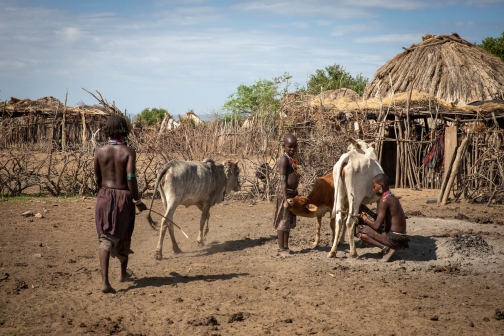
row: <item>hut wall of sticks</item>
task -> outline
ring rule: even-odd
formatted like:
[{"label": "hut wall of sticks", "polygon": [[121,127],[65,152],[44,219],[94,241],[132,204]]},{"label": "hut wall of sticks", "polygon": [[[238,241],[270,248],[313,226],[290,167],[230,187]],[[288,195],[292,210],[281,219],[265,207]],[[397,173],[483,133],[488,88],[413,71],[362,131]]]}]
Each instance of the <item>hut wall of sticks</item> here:
[{"label": "hut wall of sticks", "polygon": [[[363,98],[351,93],[346,89],[324,92],[316,96],[299,93],[286,95],[282,101],[280,125],[284,133],[291,132],[297,135],[301,142],[309,143],[318,136],[333,140],[329,146],[338,146],[337,156],[327,156],[326,160],[334,164],[349,143],[344,138],[355,137],[375,142],[379,161],[395,187],[421,189],[440,189],[439,202],[445,204],[449,198],[457,200],[463,197],[470,202],[504,202],[504,158],[503,154],[504,102],[504,62],[480,48],[462,39],[456,34],[439,36],[426,35],[420,44],[411,46],[388,62],[377,71],[375,79],[367,86]],[[317,148],[307,147],[309,151],[320,152]]]},{"label": "hut wall of sticks", "polygon": [[[408,93],[400,93],[381,100],[376,98],[365,100],[344,98],[334,99],[317,96],[294,94],[286,96],[282,102],[282,113],[285,117],[280,120],[282,133],[293,133],[298,137],[302,151],[309,151],[313,155],[325,156],[312,161],[322,164],[324,160],[332,167],[342,153],[346,151],[349,137],[358,138],[375,143],[379,161],[396,188],[433,189],[442,189],[442,199],[446,203],[450,190],[454,189],[453,199],[463,197],[477,201],[489,201],[498,195],[500,201],[504,200],[504,133],[504,102],[487,102],[476,106],[468,105],[463,107],[457,106],[416,91]],[[327,139],[325,146],[333,149],[331,155],[326,155],[328,151],[320,147],[320,139]],[[314,139],[319,139],[315,146],[310,146]],[[329,167],[323,167],[327,173]]]},{"label": "hut wall of sticks", "polygon": [[105,140],[100,130],[110,113],[122,113],[116,107],[105,102],[98,91],[98,96],[92,95],[102,104],[90,106],[84,105],[68,107],[65,100],[64,104],[54,97],[44,97],[37,100],[11,98],[0,106],[0,148],[27,148],[34,149],[37,144],[44,145],[48,142],[52,142],[58,149],[77,147],[81,148],[90,141],[99,142]]}]

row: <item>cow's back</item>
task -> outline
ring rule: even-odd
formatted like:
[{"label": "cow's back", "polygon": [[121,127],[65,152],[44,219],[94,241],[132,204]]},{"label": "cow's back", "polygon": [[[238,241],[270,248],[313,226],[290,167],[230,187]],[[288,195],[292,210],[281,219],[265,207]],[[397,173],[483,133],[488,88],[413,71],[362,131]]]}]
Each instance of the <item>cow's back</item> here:
[{"label": "cow's back", "polygon": [[170,168],[165,174],[163,188],[166,194],[167,198],[178,199],[180,204],[187,206],[201,204],[207,201],[211,201],[212,205],[220,200],[218,195],[223,193],[225,186],[225,177],[222,165],[215,165],[213,161],[195,162],[188,161],[172,160]]}]

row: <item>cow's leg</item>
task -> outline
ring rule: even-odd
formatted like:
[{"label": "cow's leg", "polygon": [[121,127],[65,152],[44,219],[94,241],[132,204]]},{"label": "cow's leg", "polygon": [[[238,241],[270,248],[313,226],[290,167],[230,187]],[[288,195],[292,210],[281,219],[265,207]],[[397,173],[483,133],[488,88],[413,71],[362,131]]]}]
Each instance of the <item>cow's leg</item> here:
[{"label": "cow's leg", "polygon": [[167,218],[162,218],[160,227],[160,231],[158,243],[155,253],[155,257],[158,261],[162,259],[162,253],[163,243],[166,231],[168,229],[172,243],[173,251],[174,253],[178,253],[182,252],[178,246],[174,236],[174,230],[172,222],[173,222],[173,216],[176,209],[176,206],[172,204],[168,204],[169,207],[164,215]]},{"label": "cow's leg", "polygon": [[204,242],[203,241],[205,234],[206,236],[206,231],[204,234],[203,232],[205,225],[209,219],[209,209],[210,207],[207,203],[200,208],[202,212],[202,214],[200,220],[200,227],[197,241],[199,246],[204,246]]},{"label": "cow's leg", "polygon": [[359,212],[359,208],[360,202],[355,202],[355,201],[352,196],[349,202],[349,209],[348,207],[349,212],[346,224],[346,227],[349,240],[350,252],[350,256],[353,257],[358,257],[358,255],[356,251],[354,238],[355,232],[355,228],[358,221],[359,220],[355,217]]},{"label": "cow's leg", "polygon": [[[322,215],[318,215],[317,217],[316,226],[316,234],[314,242],[312,246],[314,248],[315,248],[319,245],[320,237],[320,232],[322,217]],[[334,237],[334,227],[332,227],[333,229],[333,239]],[[331,223],[333,223],[333,219],[331,219]]]},{"label": "cow's leg", "polygon": [[331,218],[330,221],[330,227],[332,231],[332,241],[333,243],[336,238],[335,233],[335,218]]},{"label": "cow's leg", "polygon": [[335,231],[333,243],[331,250],[328,254],[327,256],[328,258],[332,258],[336,257],[336,253],[337,247],[339,241],[338,237],[343,237],[343,234],[344,230],[342,216],[341,212],[337,212],[335,220]]},{"label": "cow's leg", "polygon": [[210,213],[208,210],[208,213],[206,221],[203,235],[203,239],[205,238],[209,231],[209,223]]}]

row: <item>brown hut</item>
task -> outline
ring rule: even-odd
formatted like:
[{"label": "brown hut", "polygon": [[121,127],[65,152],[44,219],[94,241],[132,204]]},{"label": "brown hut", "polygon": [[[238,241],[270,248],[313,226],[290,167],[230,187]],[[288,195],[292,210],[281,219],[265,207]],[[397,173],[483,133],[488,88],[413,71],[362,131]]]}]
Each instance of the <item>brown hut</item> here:
[{"label": "brown hut", "polygon": [[481,48],[461,38],[455,33],[451,35],[442,35],[438,36],[429,34],[422,36],[422,42],[405,49],[405,51],[397,55],[376,71],[375,78],[367,86],[364,93],[364,99],[375,98],[384,98],[394,94],[415,90],[426,93],[433,97],[443,100],[456,105],[464,105],[473,101],[498,99],[502,99],[504,94],[504,62]]},{"label": "brown hut", "polygon": [[[110,112],[106,108],[97,105],[89,106],[84,105],[67,107],[54,97],[44,97],[36,100],[12,98],[0,106],[0,147],[4,148],[13,147],[22,147],[27,144],[35,144],[50,141],[61,146],[63,137],[66,145],[81,145],[92,139],[95,134],[95,141],[102,141],[100,132],[95,132],[101,128]],[[60,127],[64,122],[65,128]]]}]

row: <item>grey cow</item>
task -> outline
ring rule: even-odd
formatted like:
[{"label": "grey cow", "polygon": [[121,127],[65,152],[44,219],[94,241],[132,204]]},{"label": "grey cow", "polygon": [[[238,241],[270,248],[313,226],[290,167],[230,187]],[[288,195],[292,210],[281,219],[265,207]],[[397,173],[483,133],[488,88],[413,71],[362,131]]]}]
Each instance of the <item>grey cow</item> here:
[{"label": "grey cow", "polygon": [[152,227],[157,228],[151,217],[151,211],[155,193],[159,189],[165,211],[164,215],[168,220],[162,218],[159,239],[155,254],[155,259],[162,260],[162,249],[165,232],[168,226],[174,253],[180,253],[181,251],[174,237],[173,218],[176,208],[180,205],[188,206],[195,205],[202,211],[199,233],[197,243],[203,246],[203,240],[209,230],[208,223],[210,215],[210,207],[223,201],[225,194],[240,190],[238,162],[228,160],[221,164],[217,164],[209,157],[200,162],[174,160],[170,161],[158,174],[154,192],[147,218]]}]

